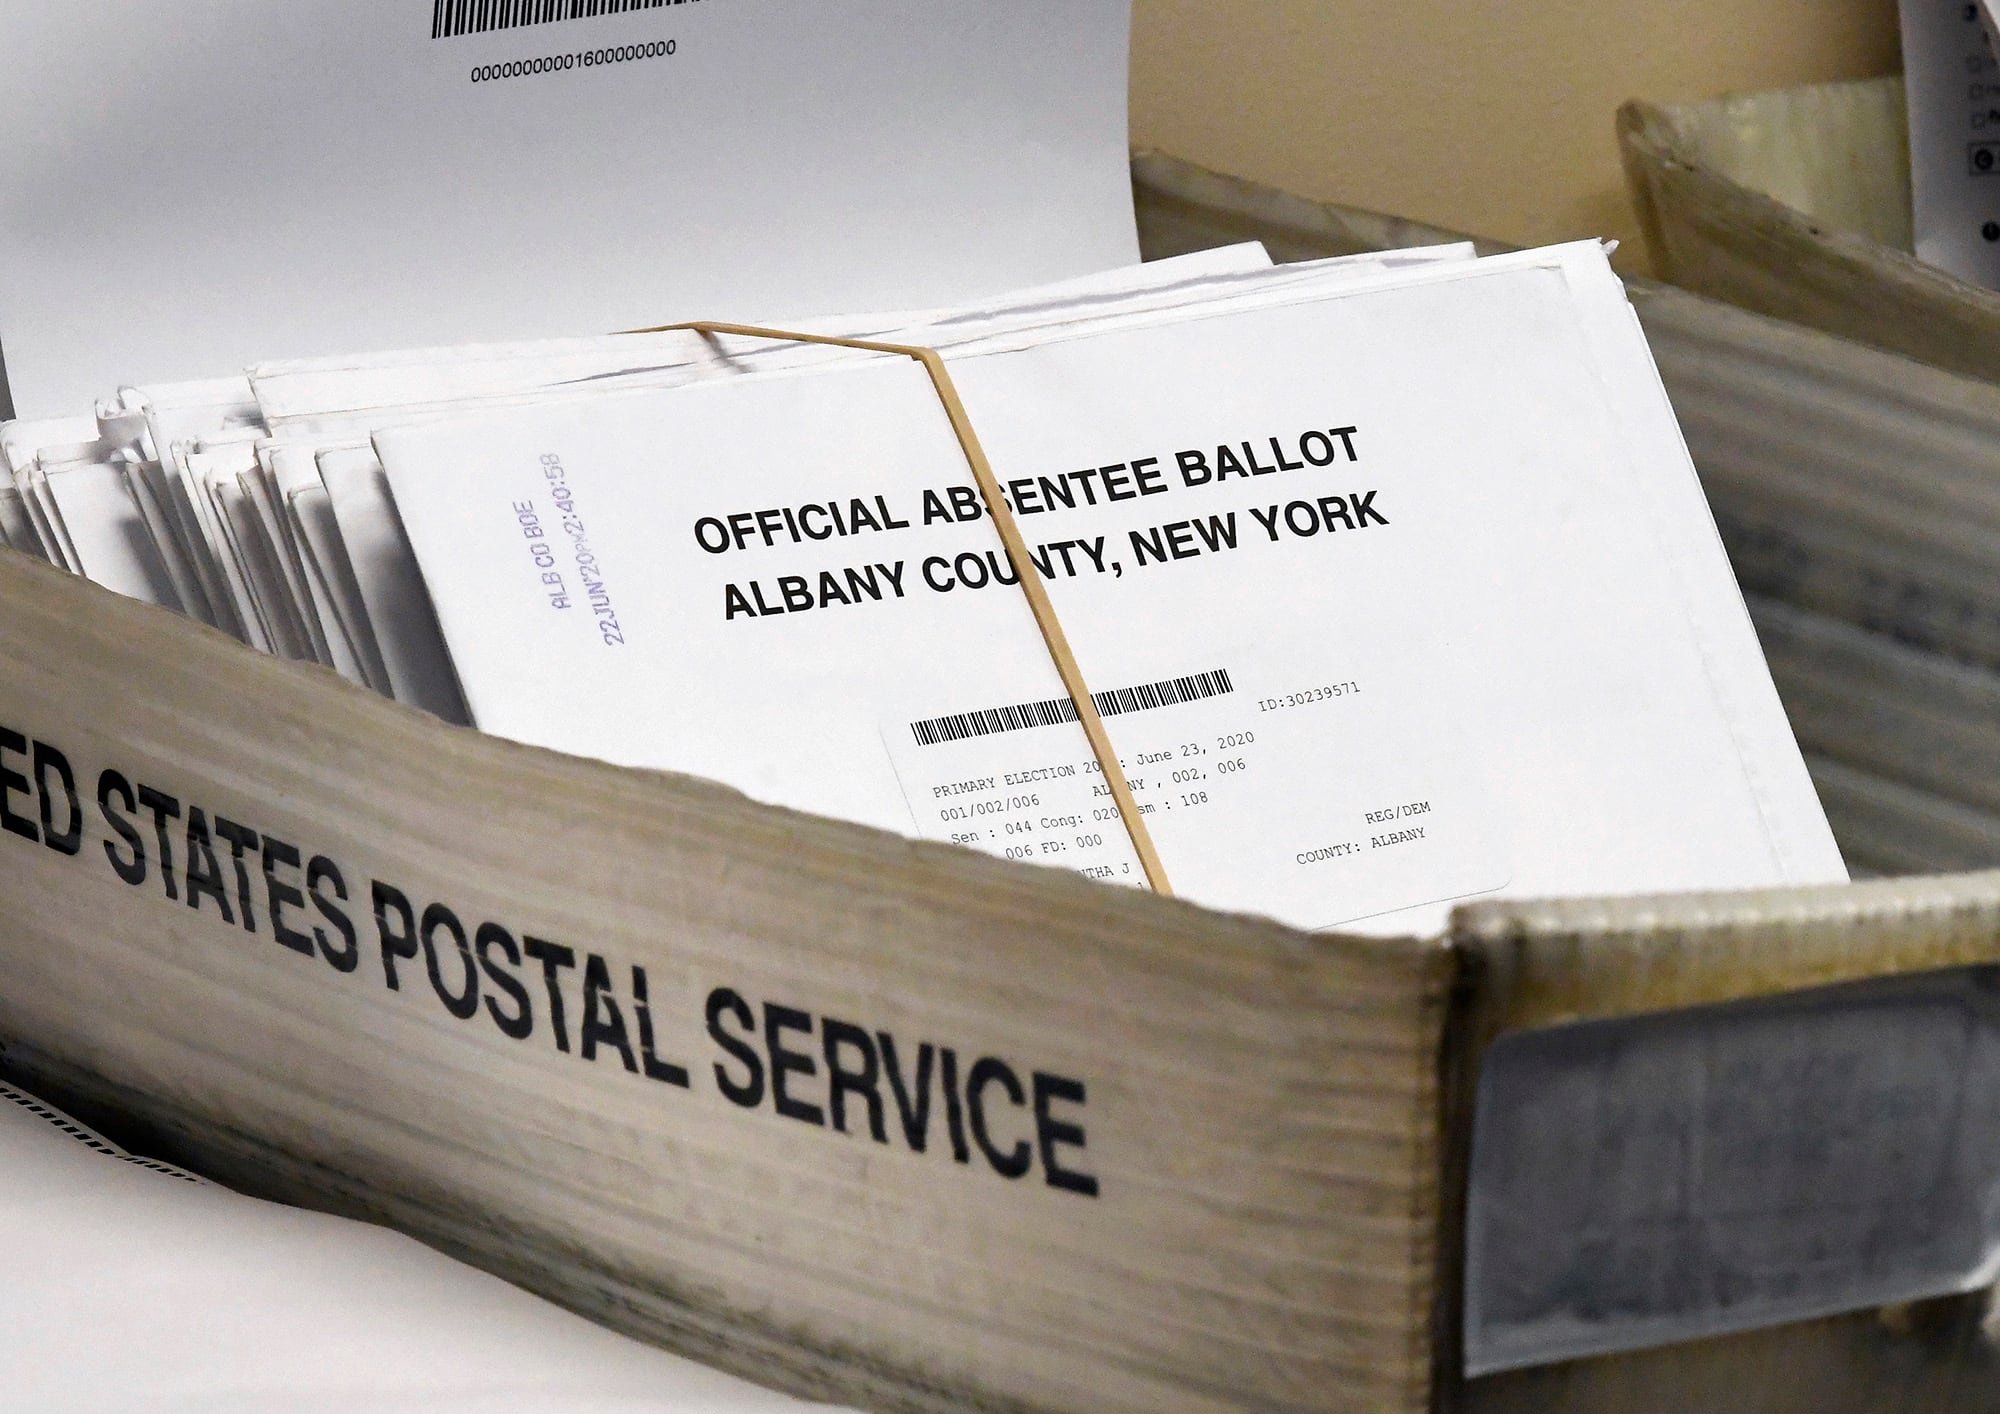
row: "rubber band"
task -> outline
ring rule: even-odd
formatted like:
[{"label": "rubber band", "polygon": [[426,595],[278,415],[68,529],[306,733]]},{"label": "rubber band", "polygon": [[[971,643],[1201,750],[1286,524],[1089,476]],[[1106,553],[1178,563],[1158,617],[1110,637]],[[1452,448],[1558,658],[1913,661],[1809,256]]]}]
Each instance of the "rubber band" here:
[{"label": "rubber band", "polygon": [[1166,897],[1174,893],[1099,713],[1022,536],[940,354],[931,348],[859,339],[796,333],[759,327],[699,321],[628,332],[639,333],[692,332],[711,338],[722,336],[834,346],[913,358],[926,369],[1023,589],[1052,660],[1075,709],[1151,889]]}]

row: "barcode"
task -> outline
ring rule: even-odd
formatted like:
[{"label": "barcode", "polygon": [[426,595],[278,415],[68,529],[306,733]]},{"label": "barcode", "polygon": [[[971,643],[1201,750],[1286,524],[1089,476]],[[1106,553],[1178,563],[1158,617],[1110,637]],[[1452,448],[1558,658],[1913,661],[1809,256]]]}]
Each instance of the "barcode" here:
[{"label": "barcode", "polygon": [[434,0],[433,38],[436,39],[654,9],[694,2],[690,0]]},{"label": "barcode", "polygon": [[[973,738],[1079,721],[1075,702],[1065,697],[963,713],[911,723],[911,728],[919,745],[936,745]],[[1218,669],[1210,672],[1092,694],[1099,716],[1109,717],[1176,705],[1233,693],[1233,684],[1226,669]]]}]

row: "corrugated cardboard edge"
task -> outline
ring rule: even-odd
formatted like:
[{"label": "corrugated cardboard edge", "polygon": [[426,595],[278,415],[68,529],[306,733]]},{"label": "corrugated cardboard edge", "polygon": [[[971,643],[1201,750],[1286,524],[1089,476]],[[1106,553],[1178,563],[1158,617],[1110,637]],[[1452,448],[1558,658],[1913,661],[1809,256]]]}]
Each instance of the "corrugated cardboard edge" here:
[{"label": "corrugated cardboard edge", "polygon": [[1459,911],[1452,930],[1453,942],[1479,960],[1481,1029],[1489,1034],[1700,1006],[1904,974],[2000,961],[2000,870],[1991,872],[1788,890],[1658,896],[1622,900],[1479,904]]},{"label": "corrugated cardboard edge", "polygon": [[1634,100],[1621,107],[1616,128],[1630,189],[1659,276],[1678,285],[1729,303],[1985,380],[2000,381],[2000,294],[1980,289],[1869,238],[1836,229],[1709,166],[1692,138],[1694,107],[1675,107]]},{"label": "corrugated cardboard edge", "polygon": [[[1458,960],[1441,944],[1327,938],[755,804],[710,783],[575,760],[462,731],[3,551],[0,555],[0,725],[59,747],[73,765],[90,827],[77,856],[0,834],[0,1028],[9,1069],[65,1102],[94,1100],[177,1142],[173,1154],[266,1194],[384,1221],[620,1328],[801,1393],[884,1409],[1425,1409],[1431,1392],[1443,1039]],[[826,1015],[1089,1080],[1090,1161],[1106,1183],[1102,1205],[868,1141],[725,1105],[707,1076],[700,997],[720,984]],[[506,926],[649,969],[662,1047],[697,1072],[691,1095],[627,1074],[608,1051],[593,1063],[445,1013],[420,960],[386,993],[365,902],[370,878]],[[105,768],[200,804],[342,865],[365,951],[349,976],[159,891],[118,881],[93,792]]]},{"label": "corrugated cardboard edge", "polygon": [[1311,200],[1214,171],[1158,151],[1141,151],[1133,159],[1134,189],[1142,246],[1147,259],[1158,259],[1243,241],[1262,241],[1274,260],[1284,262],[1471,241],[1481,255],[1505,253],[1513,247],[1404,218]]}]

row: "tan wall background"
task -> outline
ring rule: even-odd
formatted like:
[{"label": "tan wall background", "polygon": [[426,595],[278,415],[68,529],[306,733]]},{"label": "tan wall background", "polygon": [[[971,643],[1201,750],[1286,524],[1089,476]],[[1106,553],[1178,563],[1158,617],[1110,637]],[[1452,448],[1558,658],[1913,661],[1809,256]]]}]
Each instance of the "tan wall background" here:
[{"label": "tan wall background", "polygon": [[1625,196],[1613,129],[1615,108],[1629,96],[1674,101],[1816,80],[1889,74],[1900,66],[1894,0],[1226,0],[1134,0],[1133,142],[1301,193],[1523,243],[1602,235],[1624,240],[1630,269],[1641,245]]}]

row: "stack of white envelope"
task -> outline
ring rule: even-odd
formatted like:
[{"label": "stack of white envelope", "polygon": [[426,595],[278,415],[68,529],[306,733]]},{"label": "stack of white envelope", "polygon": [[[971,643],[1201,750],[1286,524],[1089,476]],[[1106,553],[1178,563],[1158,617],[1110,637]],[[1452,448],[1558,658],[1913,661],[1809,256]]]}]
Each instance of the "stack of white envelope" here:
[{"label": "stack of white envelope", "polygon": [[[185,612],[264,651],[321,664],[388,696],[461,723],[466,717],[417,570],[369,438],[376,429],[467,410],[565,398],[599,390],[673,387],[738,371],[741,365],[696,335],[669,333],[462,346],[257,365],[244,376],[120,389],[85,417],[0,423],[0,455],[9,479],[0,489],[0,534],[6,542],[128,596]],[[1271,265],[1260,247],[1244,246],[1021,293],[1022,309],[1100,289],[1116,296]],[[818,328],[881,336],[927,315],[883,315],[810,322]],[[1441,257],[1427,253],[1343,262],[1356,270]],[[945,312],[943,318],[972,320],[1015,307],[1000,300],[987,309]]]},{"label": "stack of white envelope", "polygon": [[[938,348],[1020,525],[1177,893],[1307,926],[1429,931],[1456,899],[1795,884],[1845,876],[1637,323],[1597,244],[1481,259],[1461,246],[1273,268],[1255,246],[1217,251],[939,312],[813,320],[806,330]],[[257,365],[240,380],[123,390],[86,419],[5,428],[7,538],[114,589],[195,615],[261,649],[321,665],[437,716],[557,749],[713,777],[767,801],[1138,884],[1138,862],[928,375],[895,353],[678,331]]]}]

